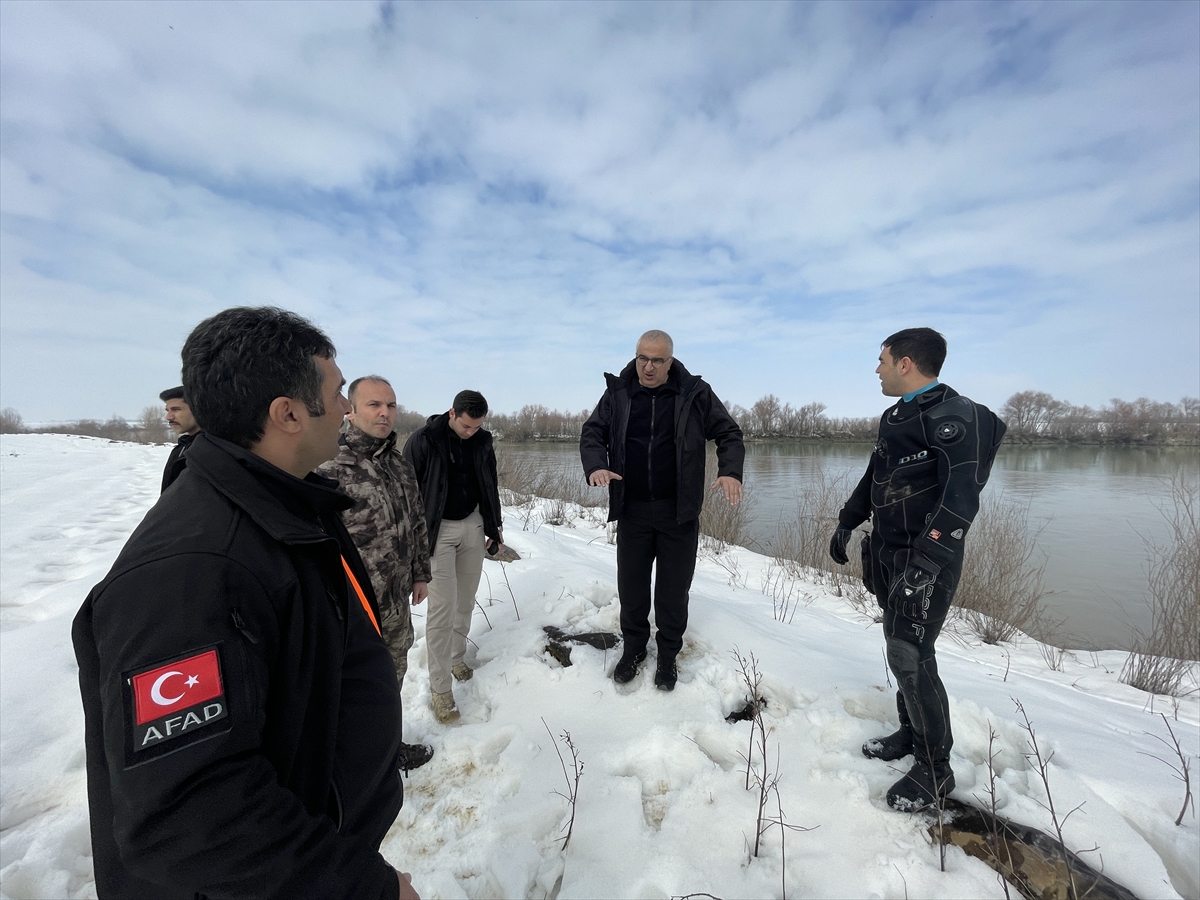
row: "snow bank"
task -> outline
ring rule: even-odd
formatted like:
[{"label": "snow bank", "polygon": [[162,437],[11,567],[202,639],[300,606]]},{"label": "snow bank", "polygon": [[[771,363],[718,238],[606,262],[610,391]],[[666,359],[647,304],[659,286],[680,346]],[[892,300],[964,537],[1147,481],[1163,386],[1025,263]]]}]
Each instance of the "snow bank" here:
[{"label": "snow bank", "polygon": [[[701,559],[693,586],[690,623],[675,692],[654,690],[652,661],[630,688],[618,691],[609,677],[616,653],[576,645],[566,669],[545,652],[545,624],[571,631],[618,631],[614,549],[597,514],[579,509],[565,526],[548,525],[537,510],[506,511],[506,539],[524,558],[509,565],[487,563],[467,656],[477,675],[455,689],[463,718],[456,726],[438,726],[430,711],[421,610],[404,691],[406,740],[432,743],[436,757],[406,781],[406,803],[382,850],[412,878],[422,897],[665,897],[701,892],[726,897],[780,897],[817,897],[1003,897],[1003,889],[991,869],[951,847],[943,873],[922,819],[889,811],[882,797],[902,770],[860,755],[863,740],[895,729],[894,693],[884,664],[881,631],[813,580],[792,586],[806,602],[787,623],[776,621],[764,589],[771,561],[738,547]],[[75,611],[154,499],[167,449],[56,435],[19,435],[0,441],[0,768],[0,897],[95,897],[91,878],[80,708],[68,628]],[[1004,816],[1047,830],[1051,824],[1013,699],[1026,708],[1044,750],[1054,751],[1049,778],[1058,810],[1080,809],[1066,823],[1067,843],[1097,867],[1144,898],[1200,895],[1196,815],[1174,826],[1184,792],[1167,765],[1144,754],[1164,755],[1162,710],[1192,757],[1200,750],[1200,699],[1151,698],[1118,682],[1123,653],[1067,654],[1061,673],[1048,670],[1034,641],[992,647],[949,632],[939,643],[940,668],[951,696],[958,797],[970,801],[986,790],[989,728],[997,733],[998,793]],[[788,833],[785,872],[777,827],[768,832],[761,858],[750,860],[756,808],[744,778],[750,724],[724,721],[748,697],[731,650],[755,654],[764,677],[771,767],[778,759],[781,801],[788,822],[815,830]],[[567,783],[548,728],[556,738],[568,730],[584,763],[573,834],[563,854]]]}]

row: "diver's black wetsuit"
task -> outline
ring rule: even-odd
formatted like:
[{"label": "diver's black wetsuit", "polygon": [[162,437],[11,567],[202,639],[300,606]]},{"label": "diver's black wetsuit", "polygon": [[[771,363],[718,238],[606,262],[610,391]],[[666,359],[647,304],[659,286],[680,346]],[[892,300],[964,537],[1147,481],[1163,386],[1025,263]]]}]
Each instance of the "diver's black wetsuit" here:
[{"label": "diver's black wetsuit", "polygon": [[839,515],[839,525],[852,530],[871,516],[874,530],[862,543],[864,582],[883,608],[888,663],[897,680],[901,729],[913,731],[914,752],[937,764],[948,760],[953,741],[946,693],[937,671],[934,647],[952,601],[962,568],[965,538],[979,507],[979,498],[1006,427],[990,410],[963,397],[946,385],[939,384],[907,401],[902,400],[882,415],[875,449],[864,475]]}]

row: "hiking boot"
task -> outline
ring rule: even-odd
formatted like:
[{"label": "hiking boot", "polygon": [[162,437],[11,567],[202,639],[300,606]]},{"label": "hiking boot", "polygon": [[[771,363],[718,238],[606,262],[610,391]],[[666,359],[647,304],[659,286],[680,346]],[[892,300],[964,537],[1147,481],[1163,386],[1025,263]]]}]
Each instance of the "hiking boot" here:
[{"label": "hiking boot", "polygon": [[401,743],[398,763],[400,769],[405,773],[420,767],[429,762],[434,754],[433,748],[427,745]]},{"label": "hiking boot", "polygon": [[657,689],[663,691],[673,691],[676,685],[677,679],[677,669],[675,659],[665,659],[661,658],[658,660],[654,682]]},{"label": "hiking boot", "polygon": [[456,706],[452,691],[441,692],[433,692],[431,698],[431,707],[438,722],[442,724],[448,724],[460,719],[460,714]]},{"label": "hiking boot", "polygon": [[612,676],[614,681],[619,684],[627,684],[637,675],[640,665],[646,658],[645,650],[638,652],[631,652],[627,650],[616,665]]},{"label": "hiking boot", "polygon": [[898,760],[913,753],[912,731],[908,729],[902,728],[891,734],[883,737],[870,739],[862,745],[862,752],[865,757],[889,761]]},{"label": "hiking boot", "polygon": [[955,778],[948,761],[932,762],[918,757],[909,772],[889,788],[886,797],[888,806],[901,812],[917,812],[934,804],[938,798],[944,798],[955,789]]},{"label": "hiking boot", "polygon": [[455,665],[452,669],[451,672],[455,680],[462,682],[472,680],[474,670],[464,662]]}]

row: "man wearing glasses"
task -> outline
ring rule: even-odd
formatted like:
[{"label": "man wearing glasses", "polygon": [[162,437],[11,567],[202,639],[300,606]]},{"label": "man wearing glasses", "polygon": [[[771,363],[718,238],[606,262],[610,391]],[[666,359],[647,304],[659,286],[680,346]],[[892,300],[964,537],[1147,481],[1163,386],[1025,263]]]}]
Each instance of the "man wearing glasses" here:
[{"label": "man wearing glasses", "polygon": [[689,590],[695,567],[700,515],[704,500],[706,441],[717,443],[718,476],[711,488],[720,488],[731,506],[741,502],[744,449],[741,430],[709,385],[673,358],[673,341],[667,333],[652,329],[638,339],[635,358],[616,376],[606,373],[607,388],[582,430],[580,449],[585,476],[591,486],[609,488],[609,521],[617,521],[617,575],[624,651],[612,674],[616,684],[632,682],[645,658],[650,635],[651,571],[657,562],[653,599],[657,629],[656,688],[673,691],[677,680],[676,658],[681,650],[687,623]]}]

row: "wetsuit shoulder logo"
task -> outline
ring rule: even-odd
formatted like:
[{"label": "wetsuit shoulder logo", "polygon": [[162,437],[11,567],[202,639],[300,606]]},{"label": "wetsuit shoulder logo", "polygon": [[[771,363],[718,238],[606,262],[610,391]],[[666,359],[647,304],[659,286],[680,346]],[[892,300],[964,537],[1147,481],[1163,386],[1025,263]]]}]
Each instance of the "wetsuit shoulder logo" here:
[{"label": "wetsuit shoulder logo", "polygon": [[941,444],[951,444],[956,443],[964,437],[965,433],[965,428],[960,422],[952,421],[947,421],[939,424],[935,430],[935,437]]}]

